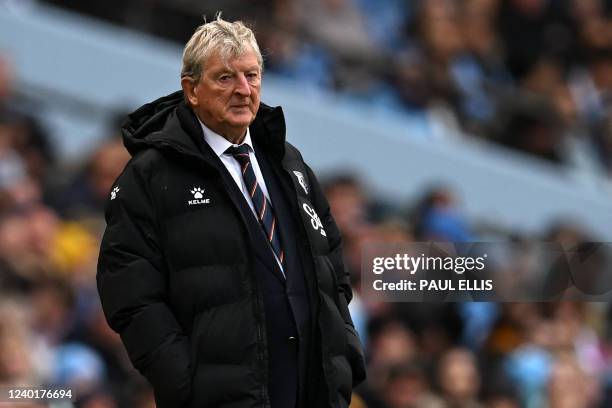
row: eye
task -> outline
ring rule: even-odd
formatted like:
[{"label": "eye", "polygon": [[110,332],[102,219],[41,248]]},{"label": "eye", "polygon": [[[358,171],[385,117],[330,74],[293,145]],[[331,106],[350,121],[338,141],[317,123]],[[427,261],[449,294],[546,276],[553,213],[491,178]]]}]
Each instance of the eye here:
[{"label": "eye", "polygon": [[250,72],[246,74],[246,77],[249,82],[253,82],[257,80],[259,78],[259,74],[256,72]]},{"label": "eye", "polygon": [[232,75],[228,74],[221,74],[223,75],[219,76],[218,81],[222,83],[226,83],[230,81],[232,79]]}]

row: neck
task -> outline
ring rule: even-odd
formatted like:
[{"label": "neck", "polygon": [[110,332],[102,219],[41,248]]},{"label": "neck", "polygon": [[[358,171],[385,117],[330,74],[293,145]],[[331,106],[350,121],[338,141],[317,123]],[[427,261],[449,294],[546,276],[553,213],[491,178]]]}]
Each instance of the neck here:
[{"label": "neck", "polygon": [[207,127],[211,130],[224,138],[233,144],[238,144],[242,143],[246,135],[247,128],[235,128],[227,126],[218,125],[216,126],[212,126],[205,121],[200,118],[200,121]]},{"label": "neck", "polygon": [[244,140],[246,135],[246,129],[245,129],[238,132],[231,133],[229,132],[225,132],[214,130],[216,132],[230,142],[237,145],[241,144]]}]

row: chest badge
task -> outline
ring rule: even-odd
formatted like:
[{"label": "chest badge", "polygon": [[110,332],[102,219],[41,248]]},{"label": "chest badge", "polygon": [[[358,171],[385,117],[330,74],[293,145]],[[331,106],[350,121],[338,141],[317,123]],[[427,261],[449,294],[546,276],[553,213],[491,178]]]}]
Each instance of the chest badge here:
[{"label": "chest badge", "polygon": [[313,208],[311,207],[306,203],[304,203],[303,208],[306,213],[311,219],[311,224],[313,228],[314,229],[319,232],[323,236],[327,236],[322,223],[319,217]]},{"label": "chest badge", "polygon": [[308,193],[308,187],[305,180],[304,176],[301,172],[297,171],[293,171],[293,172],[296,177],[298,182],[304,190],[307,195]]},{"label": "chest badge", "polygon": [[188,206],[189,205],[194,205],[209,204],[210,202],[210,198],[205,198],[204,195],[205,189],[200,187],[195,187],[188,192],[192,195],[193,199],[187,201]]},{"label": "chest badge", "polygon": [[120,190],[120,187],[116,186],[117,187],[114,187],[110,193],[110,200],[114,200],[117,196],[117,194]]}]

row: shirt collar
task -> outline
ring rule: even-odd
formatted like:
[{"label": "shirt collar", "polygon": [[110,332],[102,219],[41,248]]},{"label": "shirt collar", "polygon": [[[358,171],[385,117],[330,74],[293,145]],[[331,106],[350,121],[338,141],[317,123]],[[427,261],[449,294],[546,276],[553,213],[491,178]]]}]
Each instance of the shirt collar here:
[{"label": "shirt collar", "polygon": [[[232,146],[238,146],[230,142],[222,136],[215,132],[209,128],[198,118],[198,120],[202,128],[205,141],[206,141],[213,150],[219,157],[224,154],[227,149]],[[249,128],[247,127],[246,135],[242,143],[248,145],[251,151],[254,151],[251,138]]]}]

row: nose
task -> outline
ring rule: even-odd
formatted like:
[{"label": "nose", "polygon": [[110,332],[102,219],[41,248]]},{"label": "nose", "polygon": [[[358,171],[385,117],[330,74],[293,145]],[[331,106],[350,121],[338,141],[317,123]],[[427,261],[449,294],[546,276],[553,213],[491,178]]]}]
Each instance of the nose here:
[{"label": "nose", "polygon": [[247,97],[251,95],[251,89],[250,89],[248,81],[246,77],[243,73],[241,73],[235,78],[237,78],[237,82],[236,86],[235,91],[238,95]]}]

